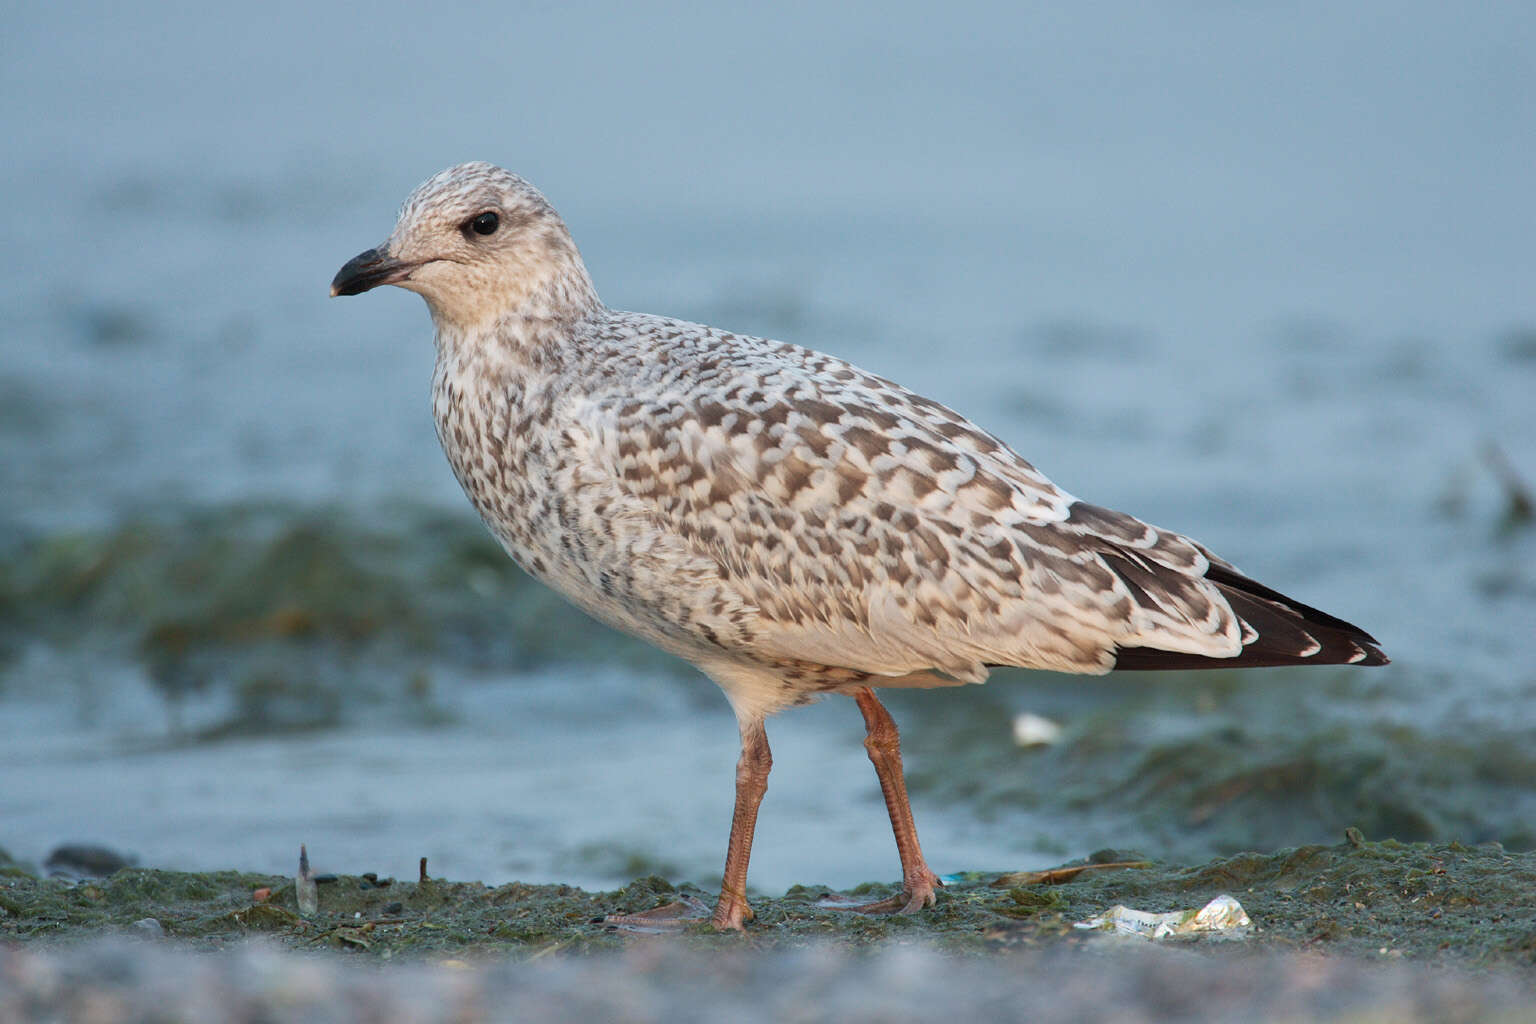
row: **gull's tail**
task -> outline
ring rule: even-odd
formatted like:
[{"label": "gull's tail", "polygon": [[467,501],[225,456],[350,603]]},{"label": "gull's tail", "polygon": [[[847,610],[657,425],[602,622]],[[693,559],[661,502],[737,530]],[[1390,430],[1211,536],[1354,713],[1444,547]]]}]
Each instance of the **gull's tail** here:
[{"label": "gull's tail", "polygon": [[1375,638],[1357,626],[1287,597],[1224,566],[1212,565],[1206,576],[1227,600],[1233,610],[1256,634],[1235,657],[1222,658],[1143,647],[1121,648],[1117,653],[1116,670],[1204,669],[1298,665],[1343,664],[1374,666],[1387,664],[1390,659],[1381,651]]}]

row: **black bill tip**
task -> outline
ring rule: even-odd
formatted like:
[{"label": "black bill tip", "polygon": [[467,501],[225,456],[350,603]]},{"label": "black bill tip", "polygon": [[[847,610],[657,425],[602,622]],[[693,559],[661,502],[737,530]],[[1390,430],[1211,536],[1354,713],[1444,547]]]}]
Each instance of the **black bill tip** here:
[{"label": "black bill tip", "polygon": [[382,247],[368,250],[351,259],[338,271],[331,284],[330,294],[334,297],[360,294],[382,285],[395,283],[406,278],[415,266],[390,257]]}]

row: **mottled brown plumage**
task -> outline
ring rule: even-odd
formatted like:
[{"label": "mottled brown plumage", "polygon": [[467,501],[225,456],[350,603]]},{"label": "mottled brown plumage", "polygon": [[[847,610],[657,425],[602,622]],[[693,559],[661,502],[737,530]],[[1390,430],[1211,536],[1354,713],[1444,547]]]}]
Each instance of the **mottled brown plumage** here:
[{"label": "mottled brown plumage", "polygon": [[869,687],[950,685],[984,681],[995,664],[1099,674],[1115,669],[1386,662],[1369,634],[1249,580],[1195,542],[1064,493],[999,440],[942,405],[823,353],[656,316],[610,310],[601,304],[564,225],[545,199],[521,178],[487,164],[464,164],[429,179],[406,202],[389,242],[344,266],[332,293],[349,295],[388,282],[423,294],[438,329],[433,414],[452,469],[489,528],[518,563],[591,614],[693,662],[722,687],[736,712],[743,736],[736,817],[716,924],[738,928],[750,914],[743,892],[753,824],[771,760],[762,724],[768,714],[827,692],[850,693],[860,705],[904,866],[904,911],[932,903],[936,879],[923,862],[906,799],[895,727]]}]

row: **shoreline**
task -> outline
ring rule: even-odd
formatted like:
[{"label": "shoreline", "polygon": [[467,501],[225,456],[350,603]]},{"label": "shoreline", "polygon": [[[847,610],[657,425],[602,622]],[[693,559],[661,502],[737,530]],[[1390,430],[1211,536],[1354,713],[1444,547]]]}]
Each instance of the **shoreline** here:
[{"label": "shoreline", "polygon": [[[1118,904],[1153,912],[1195,909],[1223,893],[1237,898],[1254,924],[1241,938],[1190,937],[1175,942],[1221,956],[1258,951],[1307,952],[1333,958],[1402,959],[1465,968],[1527,967],[1536,961],[1536,923],[1528,914],[1536,896],[1536,853],[1509,853],[1497,844],[1367,842],[1355,833],[1342,844],[1240,854],[1197,865],[1147,862],[1115,866],[1135,856],[1104,850],[1056,884],[993,872],[950,875],[936,907],[915,915],[864,915],[817,906],[830,891],[820,886],[794,886],[781,896],[752,895],[756,917],[744,935],[717,934],[702,924],[671,933],[691,948],[772,950],[819,940],[857,951],[913,941],[965,958],[1003,954],[1015,949],[1071,948],[1099,940],[1098,933],[1072,927]],[[0,942],[62,947],[101,936],[149,932],[194,949],[217,949],[255,934],[288,950],[331,948],[376,959],[458,957],[502,959],[621,950],[641,937],[600,924],[605,915],[649,910],[685,893],[712,905],[714,895],[651,875],[609,892],[589,892],[572,886],[380,879],[376,876],[325,876],[314,916],[300,915],[293,878],[231,871],[193,873],[128,867],[102,879],[39,878],[14,864],[0,869]],[[893,893],[894,885],[871,883],[834,895],[869,899]]]}]

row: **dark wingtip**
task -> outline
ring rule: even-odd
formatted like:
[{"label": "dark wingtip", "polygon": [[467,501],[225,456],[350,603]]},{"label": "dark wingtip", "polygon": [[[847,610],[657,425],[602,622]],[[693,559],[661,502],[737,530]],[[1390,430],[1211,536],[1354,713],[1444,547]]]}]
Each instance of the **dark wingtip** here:
[{"label": "dark wingtip", "polygon": [[1373,644],[1358,644],[1363,650],[1365,657],[1361,660],[1352,664],[1366,667],[1372,667],[1390,664],[1391,660],[1386,654]]},{"label": "dark wingtip", "polygon": [[1207,576],[1221,591],[1236,612],[1258,635],[1235,657],[1219,658],[1140,647],[1118,650],[1116,668],[1122,670],[1212,669],[1221,668],[1274,667],[1293,665],[1343,665],[1373,668],[1391,663],[1373,636],[1351,623],[1304,604],[1226,568],[1213,565]]}]

